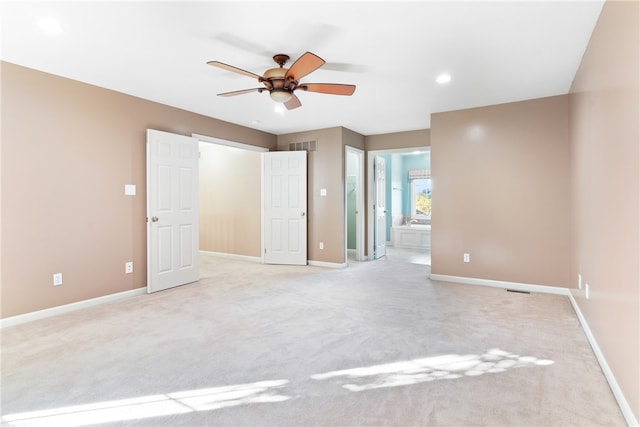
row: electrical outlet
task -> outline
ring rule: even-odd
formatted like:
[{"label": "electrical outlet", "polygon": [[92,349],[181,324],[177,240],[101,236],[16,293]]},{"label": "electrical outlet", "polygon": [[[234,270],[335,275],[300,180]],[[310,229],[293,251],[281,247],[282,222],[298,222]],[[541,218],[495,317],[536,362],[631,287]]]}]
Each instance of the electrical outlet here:
[{"label": "electrical outlet", "polygon": [[53,274],[53,284],[54,286],[58,286],[63,284],[63,280],[62,273],[57,273]]},{"label": "electrical outlet", "polygon": [[322,250],[324,249],[324,244],[325,243],[321,242],[319,244],[319,249]]},{"label": "electrical outlet", "polygon": [[581,289],[582,289],[582,281],[581,274],[578,274],[578,288]]},{"label": "electrical outlet", "polygon": [[126,262],[125,265],[125,273],[128,274],[133,273],[133,262]]},{"label": "electrical outlet", "polygon": [[585,283],[585,298],[588,299],[589,299],[589,284],[587,283]]},{"label": "electrical outlet", "polygon": [[463,257],[463,261],[466,263],[469,263],[470,261],[470,254],[468,253],[464,253]]}]

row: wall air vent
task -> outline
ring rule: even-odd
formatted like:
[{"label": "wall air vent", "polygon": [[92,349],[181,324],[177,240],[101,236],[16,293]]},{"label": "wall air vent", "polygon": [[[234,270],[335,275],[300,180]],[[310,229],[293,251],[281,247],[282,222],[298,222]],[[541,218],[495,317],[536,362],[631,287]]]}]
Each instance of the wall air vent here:
[{"label": "wall air vent", "polygon": [[317,143],[316,139],[311,141],[295,142],[289,143],[289,151],[317,151]]}]

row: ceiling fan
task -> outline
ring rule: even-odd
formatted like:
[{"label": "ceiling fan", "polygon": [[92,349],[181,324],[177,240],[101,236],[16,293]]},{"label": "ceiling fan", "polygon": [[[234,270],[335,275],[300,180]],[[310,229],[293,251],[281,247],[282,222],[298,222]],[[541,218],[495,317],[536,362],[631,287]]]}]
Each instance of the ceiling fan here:
[{"label": "ceiling fan", "polygon": [[307,75],[321,67],[326,62],[321,58],[310,52],[306,52],[293,63],[290,68],[283,68],[290,58],[287,54],[278,54],[273,56],[273,60],[278,64],[280,68],[272,68],[265,71],[263,76],[217,61],[209,61],[207,64],[250,77],[256,79],[265,86],[217,94],[218,96],[229,97],[254,92],[262,93],[264,91],[268,91],[272,99],[277,102],[283,103],[288,110],[292,110],[301,106],[301,102],[294,92],[298,90],[328,94],[349,96],[354,93],[356,86],[345,84],[321,83],[301,83],[300,80]]}]

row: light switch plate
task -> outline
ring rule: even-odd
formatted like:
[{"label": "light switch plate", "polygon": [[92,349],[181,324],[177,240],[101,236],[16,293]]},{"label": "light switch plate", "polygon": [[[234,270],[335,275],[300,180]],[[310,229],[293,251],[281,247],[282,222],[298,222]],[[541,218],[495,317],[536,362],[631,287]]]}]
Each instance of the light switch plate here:
[{"label": "light switch plate", "polygon": [[125,195],[136,195],[136,185],[132,184],[126,184],[125,187]]},{"label": "light switch plate", "polygon": [[320,196],[326,196],[327,194],[327,190],[325,188],[321,188],[323,189],[320,189]]},{"label": "light switch plate", "polygon": [[62,273],[56,273],[54,274],[53,275],[53,285],[56,286],[62,285],[63,283]]}]

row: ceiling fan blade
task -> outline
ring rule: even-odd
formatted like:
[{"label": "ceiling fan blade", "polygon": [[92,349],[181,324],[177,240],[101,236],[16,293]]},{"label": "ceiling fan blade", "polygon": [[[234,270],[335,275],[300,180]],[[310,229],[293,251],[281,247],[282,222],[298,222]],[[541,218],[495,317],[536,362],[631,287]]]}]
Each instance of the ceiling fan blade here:
[{"label": "ceiling fan blade", "polygon": [[260,81],[263,77],[256,74],[236,67],[217,61],[208,61],[207,64],[229,71],[244,75],[249,77],[254,78]]},{"label": "ceiling fan blade", "polygon": [[284,103],[284,106],[288,109],[286,110],[291,110],[296,108],[301,107],[301,103],[299,99],[296,95],[292,94],[292,96],[290,100]]},{"label": "ceiling fan blade", "polygon": [[266,89],[263,87],[261,88],[256,88],[241,90],[223,93],[218,94],[218,96],[229,97],[244,94],[253,92],[257,92],[261,93],[261,92]]},{"label": "ceiling fan blade", "polygon": [[306,83],[298,86],[298,88],[306,91],[313,92],[328,94],[340,95],[344,95],[349,96],[353,94],[356,88],[355,85],[342,84],[320,83]]},{"label": "ceiling fan blade", "polygon": [[310,52],[306,52],[299,58],[294,62],[285,75],[285,79],[292,78],[290,79],[298,81],[302,78],[322,66],[325,62],[323,59],[314,54]]}]

